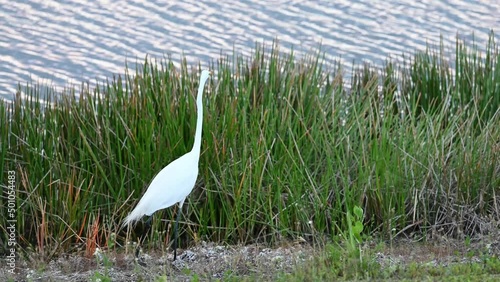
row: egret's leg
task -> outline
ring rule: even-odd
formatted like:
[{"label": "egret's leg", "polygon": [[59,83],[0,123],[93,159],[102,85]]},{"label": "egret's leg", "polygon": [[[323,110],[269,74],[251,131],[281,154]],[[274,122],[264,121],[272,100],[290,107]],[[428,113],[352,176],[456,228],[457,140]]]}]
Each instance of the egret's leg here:
[{"label": "egret's leg", "polygon": [[174,250],[174,256],[173,261],[177,260],[176,259],[177,253],[176,254],[178,236],[178,223],[180,219],[180,216],[182,211],[183,201],[181,201],[179,205],[179,207],[176,220],[174,227],[174,242],[173,246]]},{"label": "egret's leg", "polygon": [[149,231],[149,230],[151,227],[151,223],[153,215],[150,215],[145,223],[146,229],[148,233]]},{"label": "egret's leg", "polygon": [[146,240],[145,239],[145,238],[151,230],[151,226],[153,215],[150,215],[144,224],[143,234],[142,237],[142,241]]},{"label": "egret's leg", "polygon": [[153,215],[150,215],[144,224],[145,229],[143,229],[143,231],[136,248],[135,255],[136,258],[139,258],[140,251],[142,243],[144,242],[145,238],[149,232],[151,228],[151,224]]}]

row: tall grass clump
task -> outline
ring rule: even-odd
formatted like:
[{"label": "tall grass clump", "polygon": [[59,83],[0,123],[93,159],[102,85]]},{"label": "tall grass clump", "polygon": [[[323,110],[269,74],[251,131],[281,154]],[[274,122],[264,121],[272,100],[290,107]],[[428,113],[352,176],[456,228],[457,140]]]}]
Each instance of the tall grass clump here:
[{"label": "tall grass clump", "polygon": [[[471,235],[488,232],[487,222],[498,221],[500,216],[498,195],[500,184],[499,148],[500,60],[498,49],[492,33],[485,55],[457,40],[456,60],[452,69],[442,48],[415,54],[407,65],[388,61],[381,72],[367,65],[354,68],[350,81],[345,81],[341,65],[329,70],[324,68],[321,55],[315,54],[300,59],[280,53],[277,44],[271,48],[257,47],[253,55],[247,58],[236,55],[221,58],[211,65],[217,75],[209,83],[204,97],[205,109],[203,141],[198,182],[187,202],[181,235],[187,238],[239,243],[262,242],[274,243],[284,239],[300,237],[314,241],[347,229],[346,213],[355,206],[363,207],[366,230],[377,231],[384,237],[392,238],[406,231],[417,231],[424,235],[430,227],[452,236]],[[0,103],[2,170],[16,170],[17,227],[20,245],[33,247],[44,256],[84,245],[89,255],[96,246],[105,246],[116,232],[120,245],[126,233],[118,226],[140,197],[155,174],[171,161],[188,151],[192,145],[196,122],[195,97],[199,68],[190,68],[184,61],[178,69],[172,62],[147,60],[133,72],[114,77],[92,89],[88,84],[58,92],[50,88],[42,98],[40,88],[29,86],[19,91],[12,101]],[[167,230],[176,208],[157,213],[152,230]],[[168,241],[170,234],[152,232],[152,241],[159,242]],[[0,217],[0,230],[8,225],[6,217]],[[6,196],[1,196],[0,203],[5,208]],[[6,174],[2,173],[0,183],[6,183]]]}]

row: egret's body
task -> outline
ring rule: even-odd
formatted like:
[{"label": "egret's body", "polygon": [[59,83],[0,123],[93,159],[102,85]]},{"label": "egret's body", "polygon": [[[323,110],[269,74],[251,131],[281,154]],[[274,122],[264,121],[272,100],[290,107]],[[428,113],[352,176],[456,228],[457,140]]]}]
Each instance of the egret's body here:
[{"label": "egret's body", "polygon": [[202,97],[204,86],[210,75],[209,71],[203,70],[201,74],[197,97],[197,109],[198,113],[194,145],[191,151],[180,157],[161,170],[153,179],[147,190],[135,208],[125,219],[123,225],[128,225],[138,220],[145,215],[150,216],[155,212],[162,209],[167,208],[179,202],[179,209],[174,230],[175,234],[174,249],[174,261],[176,257],[177,227],[184,201],[194,187],[198,174],[198,166],[201,147],[201,141],[203,114],[203,108]]},{"label": "egret's body", "polygon": [[[167,208],[177,203],[182,203],[189,194],[194,186],[198,175],[198,156],[191,151],[170,163],[167,167],[163,168],[154,178],[150,184],[147,190],[135,208],[127,217],[124,222],[125,225],[140,219],[144,215],[150,216],[155,212],[162,209]],[[186,187],[190,187],[188,190]]]}]

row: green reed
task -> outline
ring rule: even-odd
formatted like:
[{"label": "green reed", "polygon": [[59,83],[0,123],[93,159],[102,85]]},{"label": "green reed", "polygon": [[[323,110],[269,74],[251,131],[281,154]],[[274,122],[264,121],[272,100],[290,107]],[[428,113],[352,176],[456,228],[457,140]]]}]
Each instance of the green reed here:
[{"label": "green reed", "polygon": [[[258,46],[251,57],[222,57],[212,65],[216,75],[209,82],[204,99],[205,109],[200,174],[196,185],[185,206],[181,235],[185,238],[221,241],[231,243],[274,242],[300,237],[310,240],[317,240],[346,229],[345,213],[357,204],[365,210],[365,227],[390,237],[406,230],[424,230],[438,224],[454,223],[449,232],[477,233],[468,215],[499,217],[498,198],[500,183],[499,158],[500,122],[500,57],[492,34],[484,55],[457,40],[454,74],[442,48],[415,54],[410,63],[399,65],[389,60],[379,72],[367,65],[354,69],[348,88],[340,65],[329,71],[323,67],[321,54],[313,54],[299,60],[293,54],[283,55],[276,44],[269,48]],[[103,247],[113,232],[120,234],[118,240],[123,243],[126,230],[120,230],[120,222],[134,206],[155,174],[170,162],[188,151],[192,147],[196,119],[195,96],[200,67],[188,67],[185,61],[176,69],[172,61],[147,59],[141,67],[93,87],[85,85],[60,91],[29,85],[24,88],[25,99],[18,93],[11,102],[0,101],[1,144],[2,171],[17,170],[17,225],[21,246],[35,246],[40,253],[49,254],[47,249],[67,251],[76,244],[88,244],[90,240]],[[155,214],[152,230],[168,230],[176,207]],[[153,232],[153,242],[168,240],[163,233]],[[0,230],[7,227],[6,217],[1,217]],[[6,183],[6,172],[0,176],[1,183]],[[6,200],[3,196],[0,201],[4,207]]]}]

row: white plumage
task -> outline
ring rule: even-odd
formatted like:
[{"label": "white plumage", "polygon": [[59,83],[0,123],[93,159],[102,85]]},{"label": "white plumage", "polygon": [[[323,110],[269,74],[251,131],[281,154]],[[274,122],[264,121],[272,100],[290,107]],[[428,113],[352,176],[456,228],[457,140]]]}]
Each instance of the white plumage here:
[{"label": "white plumage", "polygon": [[170,163],[167,167],[163,168],[154,178],[147,190],[135,208],[126,218],[123,224],[126,225],[134,222],[140,219],[145,215],[150,216],[157,211],[171,206],[179,202],[181,207],[185,199],[190,193],[195,184],[198,173],[198,163],[199,155],[195,154],[191,151]]},{"label": "white plumage", "polygon": [[197,121],[194,145],[191,151],[185,154],[172,162],[158,173],[153,179],[147,190],[135,208],[124,220],[123,226],[128,225],[138,220],[145,215],[150,216],[155,212],[162,209],[167,208],[179,202],[179,209],[174,230],[175,234],[174,249],[174,261],[176,257],[177,226],[185,199],[191,192],[195,184],[198,174],[198,166],[201,147],[201,140],[203,116],[203,104],[202,102],[204,86],[210,75],[209,70],[203,70],[201,74],[197,97]]}]

